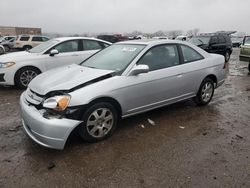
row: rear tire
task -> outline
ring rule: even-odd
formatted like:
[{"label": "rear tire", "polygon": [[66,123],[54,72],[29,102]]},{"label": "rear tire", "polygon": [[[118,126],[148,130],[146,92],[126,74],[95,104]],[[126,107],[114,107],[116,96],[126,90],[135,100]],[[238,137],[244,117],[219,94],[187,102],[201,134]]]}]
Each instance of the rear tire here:
[{"label": "rear tire", "polygon": [[15,85],[20,88],[23,89],[27,88],[27,87],[31,80],[37,76],[37,75],[41,73],[42,72],[38,69],[34,67],[24,67],[20,69],[16,72],[15,77]]},{"label": "rear tire", "polygon": [[91,143],[100,141],[105,139],[111,136],[115,130],[117,126],[118,118],[118,114],[116,109],[112,104],[105,102],[100,102],[95,104],[94,104],[87,109],[84,114],[82,118],[83,122],[80,126],[78,130],[78,131],[80,135],[83,139],[84,140]]},{"label": "rear tire", "polygon": [[214,84],[213,80],[209,78],[205,78],[202,82],[200,86],[199,90],[195,98],[194,99],[195,103],[199,106],[203,106],[208,104],[211,100],[213,96],[214,92]]},{"label": "rear tire", "polygon": [[230,59],[230,51],[228,49],[225,53],[224,58],[225,56],[225,62],[228,62]]}]

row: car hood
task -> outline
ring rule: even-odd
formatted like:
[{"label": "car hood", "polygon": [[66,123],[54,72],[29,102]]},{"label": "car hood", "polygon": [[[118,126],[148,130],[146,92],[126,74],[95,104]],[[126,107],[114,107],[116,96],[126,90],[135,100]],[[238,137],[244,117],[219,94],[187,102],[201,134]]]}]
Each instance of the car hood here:
[{"label": "car hood", "polygon": [[27,51],[24,51],[20,52],[15,52],[7,54],[1,55],[0,58],[0,62],[18,61],[26,60],[31,59],[35,57],[38,57],[36,56],[41,54],[37,53],[30,53]]},{"label": "car hood", "polygon": [[102,80],[106,78],[111,77],[111,74],[115,72],[115,71],[90,68],[81,66],[79,65],[73,64],[71,65],[57,68],[46,72],[39,75],[31,81],[28,87],[33,91],[41,95],[45,95],[50,92],[53,91],[61,91],[59,90],[67,91],[71,90],[76,87],[80,86],[84,87],[83,86],[91,82],[96,82]]}]

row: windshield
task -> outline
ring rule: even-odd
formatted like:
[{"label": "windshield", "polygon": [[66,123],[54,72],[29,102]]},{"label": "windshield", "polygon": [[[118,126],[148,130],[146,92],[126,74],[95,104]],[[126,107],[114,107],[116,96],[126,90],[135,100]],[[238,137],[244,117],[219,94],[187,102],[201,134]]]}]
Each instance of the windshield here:
[{"label": "windshield", "polygon": [[111,46],[107,48],[106,48],[88,59],[82,63],[82,67],[83,66],[100,69],[110,70],[114,70],[118,72],[124,70],[130,63],[145,47],[145,45],[124,44],[115,44]]},{"label": "windshield", "polygon": [[244,45],[250,45],[250,37],[246,37],[244,43]]},{"label": "windshield", "polygon": [[35,47],[28,51],[31,53],[40,53],[46,50],[51,47],[55,44],[59,42],[59,40],[55,40],[53,39],[42,43],[39,45]]},{"label": "windshield", "polygon": [[203,44],[208,45],[210,38],[210,36],[197,36],[193,37],[188,41],[196,45],[205,45]]}]

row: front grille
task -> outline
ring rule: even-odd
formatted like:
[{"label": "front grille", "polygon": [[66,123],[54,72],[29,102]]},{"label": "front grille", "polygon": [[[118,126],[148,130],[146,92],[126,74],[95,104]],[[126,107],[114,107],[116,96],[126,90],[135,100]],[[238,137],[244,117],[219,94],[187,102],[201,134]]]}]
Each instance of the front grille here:
[{"label": "front grille", "polygon": [[42,103],[43,101],[43,97],[40,95],[36,93],[29,89],[27,89],[26,94],[26,100],[30,103],[36,105],[38,105]]}]

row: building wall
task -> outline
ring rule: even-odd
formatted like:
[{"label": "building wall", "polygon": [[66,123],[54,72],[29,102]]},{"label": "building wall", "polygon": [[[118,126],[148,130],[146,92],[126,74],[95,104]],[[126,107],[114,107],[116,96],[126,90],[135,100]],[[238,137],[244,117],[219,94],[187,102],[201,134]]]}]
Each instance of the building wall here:
[{"label": "building wall", "polygon": [[14,35],[29,34],[41,35],[42,33],[42,29],[40,28],[34,28],[18,27],[12,27],[4,26],[0,26],[0,34],[1,36],[8,35]]},{"label": "building wall", "polygon": [[15,27],[8,27],[0,26],[0,34],[1,36],[8,35],[16,35],[16,32]]}]

